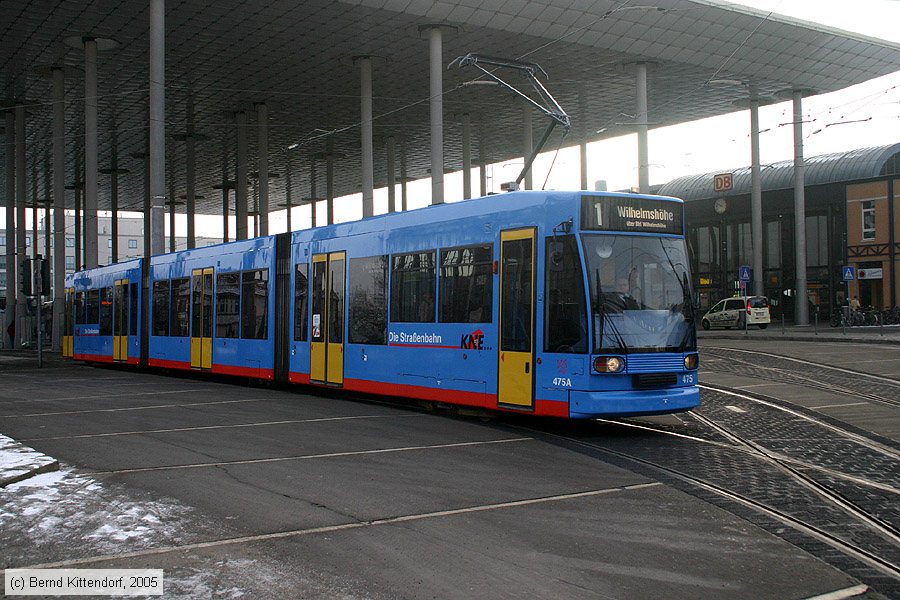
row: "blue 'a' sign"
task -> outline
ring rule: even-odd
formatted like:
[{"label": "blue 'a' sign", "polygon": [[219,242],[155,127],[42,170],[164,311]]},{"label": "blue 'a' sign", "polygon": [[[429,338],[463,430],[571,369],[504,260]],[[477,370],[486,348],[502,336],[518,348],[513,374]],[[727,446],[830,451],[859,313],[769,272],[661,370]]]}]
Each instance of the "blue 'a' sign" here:
[{"label": "blue 'a' sign", "polygon": [[842,266],[843,278],[844,281],[851,281],[856,279],[856,268],[853,266]]},{"label": "blue 'a' sign", "polygon": [[743,282],[747,282],[751,281],[751,267],[746,265],[742,265],[744,266],[740,266],[739,273],[739,280]]}]

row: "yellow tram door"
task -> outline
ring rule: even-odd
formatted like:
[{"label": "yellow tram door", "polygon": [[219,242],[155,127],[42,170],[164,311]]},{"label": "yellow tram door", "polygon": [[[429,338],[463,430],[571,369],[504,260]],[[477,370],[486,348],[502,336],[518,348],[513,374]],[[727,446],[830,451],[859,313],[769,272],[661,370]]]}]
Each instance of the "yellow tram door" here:
[{"label": "yellow tram door", "polygon": [[127,361],[128,357],[128,317],[129,279],[123,279],[114,281],[114,294],[113,298],[114,304],[113,308],[114,312],[113,327],[113,361]]},{"label": "yellow tram door", "polygon": [[335,252],[327,254],[313,255],[312,292],[312,306],[311,351],[310,378],[312,382],[336,385],[343,385],[344,326],[345,252]]},{"label": "yellow tram door", "polygon": [[501,231],[500,308],[500,339],[498,381],[498,403],[510,407],[532,409],[534,405],[534,366],[535,350],[534,345],[535,301],[535,228]]},{"label": "yellow tram door", "polygon": [[65,288],[65,302],[64,325],[62,349],[62,355],[65,357],[72,357],[74,353],[74,322],[75,324],[74,288]]},{"label": "yellow tram door", "polygon": [[214,268],[209,268],[193,269],[191,278],[192,300],[191,335],[191,367],[199,369],[211,369],[212,363],[213,282]]}]

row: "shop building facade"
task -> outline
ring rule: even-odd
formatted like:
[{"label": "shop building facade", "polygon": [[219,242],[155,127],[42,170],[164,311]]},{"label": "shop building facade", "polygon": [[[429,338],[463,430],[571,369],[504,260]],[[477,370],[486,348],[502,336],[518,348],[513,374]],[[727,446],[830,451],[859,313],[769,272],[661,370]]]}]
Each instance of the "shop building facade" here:
[{"label": "shop building facade", "polygon": [[[807,281],[811,313],[826,319],[834,308],[856,295],[862,305],[883,309],[900,304],[900,167],[900,144],[807,158],[805,163],[806,245]],[[739,267],[753,264],[750,203],[750,167],[726,173],[710,173],[680,178],[660,187],[656,193],[684,198],[691,261],[701,309],[706,309],[722,298],[740,293]],[[769,297],[773,302],[773,315],[792,319],[794,310],[793,294],[795,283],[793,160],[763,166],[761,173],[762,193],[764,290],[753,290],[750,282],[748,292]],[[844,281],[844,266],[854,266],[856,278],[848,283]],[[730,176],[731,189],[717,190],[721,183]]]}]

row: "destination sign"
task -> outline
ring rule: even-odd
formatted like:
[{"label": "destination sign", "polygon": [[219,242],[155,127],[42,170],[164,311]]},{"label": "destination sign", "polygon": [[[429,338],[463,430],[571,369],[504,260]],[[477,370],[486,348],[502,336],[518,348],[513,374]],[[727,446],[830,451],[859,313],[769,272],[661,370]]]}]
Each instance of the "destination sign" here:
[{"label": "destination sign", "polygon": [[683,205],[679,202],[657,199],[626,197],[585,195],[582,202],[582,221],[581,226],[583,230],[594,230],[655,233],[683,235]]}]

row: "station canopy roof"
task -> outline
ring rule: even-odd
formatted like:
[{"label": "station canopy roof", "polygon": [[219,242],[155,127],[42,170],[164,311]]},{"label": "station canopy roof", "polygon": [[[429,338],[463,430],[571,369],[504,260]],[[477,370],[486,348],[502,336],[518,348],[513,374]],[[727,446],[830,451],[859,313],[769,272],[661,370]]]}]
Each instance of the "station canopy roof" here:
[{"label": "station canopy roof", "polygon": [[[889,145],[807,157],[804,161],[804,186],[810,186],[867,179],[883,176],[900,174],[900,143]],[[657,189],[657,194],[677,197],[687,201],[709,199],[723,195],[714,189],[714,177],[723,171],[679,177]],[[761,188],[763,192],[793,188],[794,164],[793,159],[761,166],[760,177]],[[751,191],[751,166],[746,166],[731,171],[733,178],[733,188],[728,192],[729,196],[749,195]]]},{"label": "station canopy roof", "polygon": [[[765,99],[785,90],[833,91],[898,70],[900,45],[748,8],[706,0],[655,0],[641,3],[601,0],[335,0],[166,0],[166,113],[168,194],[185,194],[185,143],[176,137],[185,133],[191,103],[196,132],[205,137],[197,143],[197,212],[221,215],[221,193],[212,188],[223,181],[223,151],[227,153],[228,179],[234,179],[235,110],[248,110],[249,172],[256,171],[255,102],[269,103],[270,171],[282,175],[270,185],[270,210],[284,200],[285,171],[290,158],[293,203],[310,196],[310,158],[325,149],[324,132],[335,131],[335,196],[360,191],[359,71],[351,57],[374,55],[375,187],[385,185],[385,139],[393,135],[405,153],[408,178],[428,177],[430,162],[428,43],[418,28],[431,22],[454,26],[444,32],[443,63],[469,52],[538,62],[551,77],[545,83],[574,122],[566,145],[633,131],[635,105],[634,62],[649,62],[649,126],[657,127],[735,111],[745,105],[752,88]],[[119,46],[99,53],[99,169],[111,168],[114,136],[119,167],[131,171],[120,178],[120,208],[134,210],[142,208],[148,89],[148,1],[124,0],[57,1],[3,0],[0,27],[0,97],[5,105],[19,100],[28,106],[27,159],[42,172],[51,144],[51,84],[46,74],[51,64],[66,64],[67,184],[77,182],[74,165],[77,148],[83,147],[83,52],[66,44],[65,38],[83,36],[114,39]],[[522,156],[522,110],[506,91],[495,86],[462,85],[479,74],[476,70],[451,68],[444,73],[445,171],[462,168],[460,114],[469,113],[473,121],[473,161],[480,141],[490,162]],[[100,175],[100,208],[109,207],[109,179]],[[317,197],[324,197],[324,163],[319,163]],[[534,114],[535,140],[547,119]],[[546,145],[551,150],[560,142],[557,136]],[[528,86],[516,74],[507,79]]]}]

